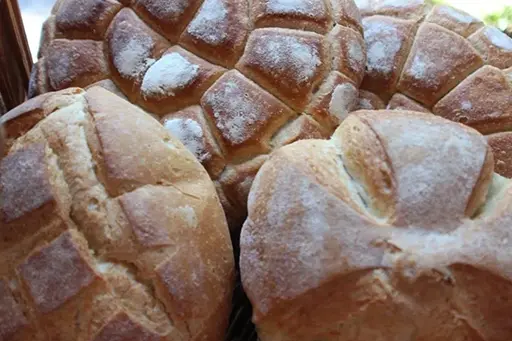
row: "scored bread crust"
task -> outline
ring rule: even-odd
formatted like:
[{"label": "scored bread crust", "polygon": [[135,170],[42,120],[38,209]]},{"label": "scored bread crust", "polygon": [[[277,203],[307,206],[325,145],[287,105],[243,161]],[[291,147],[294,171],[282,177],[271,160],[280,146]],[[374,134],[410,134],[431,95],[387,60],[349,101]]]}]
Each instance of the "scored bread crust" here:
[{"label": "scored bread crust", "polygon": [[0,340],[18,341],[33,340],[39,341],[184,340],[222,340],[227,327],[234,284],[234,260],[227,223],[212,182],[204,169],[189,151],[151,116],[103,88],[94,87],[87,91],[76,88],[45,94],[28,101],[2,117],[8,150],[0,162]]},{"label": "scored bread crust", "polygon": [[314,140],[300,141],[274,152],[258,173],[249,195],[248,218],[242,229],[240,265],[243,285],[253,306],[253,318],[261,340],[299,341],[303,340],[370,341],[378,340],[505,341],[512,339],[512,252],[512,182],[493,172],[493,156],[484,136],[469,127],[429,114],[403,111],[360,111],[351,115],[343,122],[329,141]]},{"label": "scored bread crust", "polygon": [[30,86],[30,96],[71,86],[99,85],[122,95],[149,113],[153,114],[195,154],[215,181],[231,227],[238,231],[245,217],[248,188],[261,163],[255,160],[263,158],[276,148],[300,139],[313,138],[326,138],[357,104],[357,91],[364,75],[366,54],[359,12],[352,0],[196,0],[192,1],[178,0],[61,0],[56,4],[50,17],[44,25],[39,60],[33,69]]},{"label": "scored bread crust", "polygon": [[[496,170],[501,175],[512,178],[512,166],[507,155],[512,154],[512,144],[505,148],[502,135],[511,135],[512,125],[512,39],[495,27],[487,26],[478,19],[461,10],[445,5],[430,5],[430,0],[355,0],[361,12],[368,54],[367,69],[361,88],[377,95],[384,101],[387,109],[409,110],[432,113],[468,125],[489,136],[491,146],[500,145],[501,149],[495,151]],[[498,141],[493,141],[495,133],[501,133]],[[361,109],[382,109],[378,106],[367,107]]]}]

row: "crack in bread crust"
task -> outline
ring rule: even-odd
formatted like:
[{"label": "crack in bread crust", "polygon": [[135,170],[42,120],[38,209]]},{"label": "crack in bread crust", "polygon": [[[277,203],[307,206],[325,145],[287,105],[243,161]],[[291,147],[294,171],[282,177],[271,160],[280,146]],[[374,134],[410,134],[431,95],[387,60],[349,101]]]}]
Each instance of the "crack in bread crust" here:
[{"label": "crack in bread crust", "polygon": [[[126,277],[132,279],[140,285],[144,287],[147,292],[153,294],[151,298],[156,299],[159,303],[160,309],[164,309],[165,305],[158,295],[157,296],[152,283],[150,280],[144,280],[137,275],[133,270],[130,270],[130,263],[125,263],[128,261],[117,258],[111,259],[107,260],[115,260],[118,266],[121,266],[127,270]],[[101,258],[102,248],[97,246],[95,247],[90,247],[98,242],[90,244],[92,240],[82,231],[82,222],[73,217],[73,213],[70,209],[69,215],[69,219],[74,222],[78,229],[76,231],[81,234],[88,243],[92,255],[98,255],[94,257],[96,262],[102,262]],[[66,175],[73,176],[73,174],[66,174],[64,173],[59,154],[52,148],[52,145],[48,139],[48,136],[43,127],[41,129],[46,138],[46,144],[50,149],[52,154],[56,160],[56,164],[61,175],[60,177],[66,181]],[[106,196],[104,203],[117,198],[109,197],[104,185],[96,173],[96,168],[94,166],[90,167],[95,175],[97,183],[103,190]],[[87,118],[83,121],[76,124],[78,126],[92,124],[91,116],[85,107]],[[90,148],[85,134],[83,135],[85,143],[81,145],[88,147],[88,154],[92,156],[93,154]],[[172,328],[172,320],[166,314],[167,322],[171,325],[167,329]],[[75,197],[81,193],[77,192],[71,199],[72,202],[76,202]],[[71,197],[71,191],[69,191],[69,183],[65,182],[68,187],[68,192]],[[112,226],[109,226],[108,230],[112,230]],[[112,290],[112,294],[115,294],[116,290]],[[85,132],[85,127],[80,129]],[[96,235],[97,231],[92,234]],[[109,281],[112,286],[113,283]],[[82,190],[87,191],[87,189]],[[149,317],[146,315],[150,321]]]}]

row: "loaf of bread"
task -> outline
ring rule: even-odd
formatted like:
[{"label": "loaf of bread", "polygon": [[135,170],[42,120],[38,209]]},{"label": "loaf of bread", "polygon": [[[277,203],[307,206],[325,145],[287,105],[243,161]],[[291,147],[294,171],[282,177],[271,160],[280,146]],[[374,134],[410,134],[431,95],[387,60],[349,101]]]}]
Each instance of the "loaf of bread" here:
[{"label": "loaf of bread", "polygon": [[462,11],[446,5],[430,6],[428,0],[355,0],[363,17],[363,25],[368,54],[366,73],[361,88],[378,96],[383,102],[374,102],[372,106],[359,105],[363,109],[401,109],[428,112],[468,125],[487,135],[494,150],[497,172],[508,177],[512,177],[512,154],[512,133],[504,133],[512,129],[512,39],[495,27],[485,26],[483,22]]},{"label": "loaf of bread", "polygon": [[249,195],[248,218],[242,229],[240,263],[243,285],[253,305],[253,317],[261,340],[300,341],[323,340],[327,341],[424,340],[447,341],[512,341],[512,181],[493,172],[493,155],[485,137],[472,128],[429,114],[403,111],[359,111],[349,116],[340,126],[330,140],[300,141],[275,151],[258,173]]},{"label": "loaf of bread", "polygon": [[366,55],[359,13],[353,0],[203,0],[59,0],[44,27],[40,58],[33,71],[30,88],[32,95],[73,86],[99,85],[124,96],[148,112],[159,117],[162,124],[188,147],[204,165],[214,180],[231,225],[240,227],[246,215],[246,200],[252,179],[272,149],[300,139],[328,137],[339,123],[357,105],[357,91],[364,75]]},{"label": "loaf of bread", "polygon": [[3,116],[9,151],[0,163],[0,341],[149,341],[222,340],[227,327],[234,281],[234,261],[227,223],[213,185],[206,171],[189,151],[154,119],[126,101],[99,87],[93,87],[88,92],[75,88],[36,97]]}]

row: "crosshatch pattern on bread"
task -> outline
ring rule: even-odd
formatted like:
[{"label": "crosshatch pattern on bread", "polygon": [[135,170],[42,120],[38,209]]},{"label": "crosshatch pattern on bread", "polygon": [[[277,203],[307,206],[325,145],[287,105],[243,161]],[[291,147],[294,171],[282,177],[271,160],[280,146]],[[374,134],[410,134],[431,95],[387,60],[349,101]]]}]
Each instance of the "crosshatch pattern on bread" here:
[{"label": "crosshatch pattern on bread", "polygon": [[150,341],[223,340],[227,328],[235,277],[234,260],[228,226],[211,179],[193,155],[156,120],[125,100],[100,87],[93,87],[89,91],[73,88],[43,95],[30,100],[2,117],[8,151],[0,161],[0,340],[19,341],[79,341],[145,340]]},{"label": "crosshatch pattern on bread", "polygon": [[[512,165],[509,161],[512,154],[512,133],[506,133],[512,130],[512,39],[495,27],[487,26],[482,22],[461,10],[445,5],[430,6],[428,0],[355,0],[361,12],[368,54],[366,73],[361,88],[378,96],[383,103],[366,101],[360,105],[360,109],[392,109],[428,112],[468,125],[487,135],[492,146],[500,146],[494,150],[497,173],[512,178]],[[508,140],[508,148],[503,144]]]},{"label": "crosshatch pattern on bread", "polygon": [[299,141],[273,152],[258,174],[249,194],[248,217],[242,229],[240,265],[243,285],[253,306],[253,317],[260,340],[307,341],[443,340],[508,341],[512,336],[512,181],[493,172],[493,155],[485,137],[471,128],[431,114],[402,111],[363,111],[354,112],[338,128],[331,139]]},{"label": "crosshatch pattern on bread", "polygon": [[207,169],[216,184],[231,226],[239,227],[246,215],[247,192],[263,158],[275,148],[301,139],[326,138],[358,103],[358,89],[364,75],[366,54],[359,11],[352,0],[123,0],[61,0],[56,3],[51,16],[44,25],[40,58],[31,75],[31,96],[71,86],[85,87],[94,84],[103,86],[129,100],[155,116],[194,153]]}]

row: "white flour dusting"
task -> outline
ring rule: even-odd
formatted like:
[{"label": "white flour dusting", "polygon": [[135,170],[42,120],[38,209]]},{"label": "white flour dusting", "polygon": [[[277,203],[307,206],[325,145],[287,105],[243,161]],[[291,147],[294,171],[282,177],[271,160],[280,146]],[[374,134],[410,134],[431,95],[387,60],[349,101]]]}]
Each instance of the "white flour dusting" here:
[{"label": "white flour dusting", "polygon": [[240,144],[252,136],[251,131],[257,122],[264,118],[268,108],[258,95],[246,88],[241,86],[231,79],[221,85],[214,91],[206,92],[205,101],[212,109],[217,127],[225,138],[234,144]]},{"label": "white flour dusting", "polygon": [[138,36],[131,39],[124,45],[122,39],[114,39],[113,44],[114,45],[113,49],[115,52],[117,46],[121,45],[122,47],[118,53],[114,53],[113,61],[116,68],[123,77],[130,78],[136,78],[150,65],[154,64],[154,59],[151,58],[151,50],[154,44],[152,38],[149,36]]},{"label": "white flour dusting", "polygon": [[281,34],[274,34],[268,35],[264,34],[255,39],[255,46],[252,52],[254,60],[263,67],[271,72],[286,73],[292,74],[297,83],[306,83],[315,75],[318,68],[322,63],[320,57],[320,53],[315,45],[309,44],[304,38]]},{"label": "white flour dusting", "polygon": [[358,97],[358,91],[352,84],[348,83],[342,83],[344,84],[337,85],[332,94],[331,100],[329,104],[329,113],[337,118],[339,123],[341,123],[355,107],[357,103]]},{"label": "white flour dusting", "polygon": [[366,109],[370,110],[374,109],[374,108],[370,100],[366,98],[363,98],[359,100],[359,108],[362,109]]},{"label": "white flour dusting", "polygon": [[269,13],[296,13],[304,15],[311,17],[316,17],[321,15],[325,11],[324,2],[319,0],[269,0],[267,5]]},{"label": "white flour dusting", "polygon": [[370,0],[354,0],[354,1],[356,5],[359,9],[366,9],[366,8],[370,7]]},{"label": "white flour dusting", "polygon": [[470,24],[468,23],[478,22],[479,20],[468,14],[464,12],[458,10],[450,6],[441,6],[439,9],[439,13],[442,14],[447,15],[457,20],[458,22],[463,23]]},{"label": "white flour dusting", "polygon": [[182,16],[182,15],[189,5],[189,0],[171,0],[173,1],[165,0],[149,0],[143,1],[146,9],[156,17],[162,20],[168,20],[170,19],[175,20]]},{"label": "white flour dusting", "polygon": [[193,153],[200,162],[202,162],[208,158],[209,154],[206,150],[204,143],[204,133],[200,124],[194,120],[186,118],[176,118],[165,121],[164,126],[171,134],[182,142],[186,146],[189,151]]},{"label": "white flour dusting", "polygon": [[484,29],[484,33],[489,40],[496,46],[506,50],[508,51],[512,51],[512,38],[508,37],[505,33],[494,27],[488,26]]},{"label": "white flour dusting", "polygon": [[[314,186],[308,178],[304,176],[297,177],[297,172],[286,172],[286,167],[279,168],[279,176],[276,178],[270,199],[267,206],[267,218],[270,225],[277,228],[281,228],[291,222],[296,221],[301,228],[298,232],[307,235],[304,245],[308,244],[309,251],[316,247],[322,247],[322,243],[325,233],[329,231],[329,225],[324,214],[327,204],[324,195],[313,195],[312,190]],[[300,214],[294,215],[290,215],[290,207],[293,207],[297,204],[301,209]],[[311,254],[304,254],[304,259],[311,258]],[[304,236],[295,235],[299,238]]]},{"label": "white flour dusting", "polygon": [[428,68],[428,67],[431,62],[422,54],[417,53],[415,56],[412,63],[410,73],[414,78],[419,80],[423,79],[427,76]]},{"label": "white flour dusting", "polygon": [[377,9],[381,9],[386,7],[401,8],[409,7],[414,6],[421,5],[423,2],[423,0],[377,0],[375,4],[375,8]]},{"label": "white flour dusting", "polygon": [[[384,143],[396,174],[399,200],[397,210],[405,219],[407,223],[447,221],[464,216],[468,198],[472,192],[485,157],[487,147],[484,137],[474,134],[470,134],[457,125],[438,122],[433,122],[427,125],[420,117],[408,117],[391,119],[373,127]],[[455,192],[458,195],[443,196],[439,194]]]},{"label": "white flour dusting", "polygon": [[364,53],[363,48],[357,40],[350,42],[350,44],[348,50],[348,56],[350,65],[352,69],[359,70],[361,67],[364,61],[365,57]]},{"label": "white flour dusting", "polygon": [[392,72],[394,68],[394,61],[397,54],[399,52],[403,42],[401,37],[399,36],[397,28],[391,23],[373,20],[364,20],[363,25],[368,54],[367,59],[367,67],[369,72],[375,72],[383,74],[387,74]]},{"label": "white flour dusting", "polygon": [[113,270],[112,269],[116,267],[115,263],[107,262],[98,261],[96,264],[96,269],[99,273],[104,274],[106,274]]},{"label": "white flour dusting", "polygon": [[467,100],[463,101],[462,100],[461,106],[462,110],[468,111],[472,109],[473,107],[471,102]]},{"label": "white flour dusting", "polygon": [[228,30],[228,20],[227,22],[228,12],[223,1],[221,0],[206,0],[203,4],[195,17],[187,28],[187,32],[196,38],[212,45],[218,45],[224,42],[228,36],[227,32]]},{"label": "white flour dusting", "polygon": [[190,228],[197,228],[198,224],[198,219],[195,211],[193,207],[186,205],[188,206],[179,207],[175,209],[172,209],[181,217],[182,217]]},{"label": "white flour dusting", "polygon": [[183,88],[191,83],[197,76],[199,72],[199,66],[191,63],[178,53],[174,52],[164,56],[158,61],[151,66],[144,77],[141,89],[144,96],[160,95],[165,96],[175,96],[175,91]]}]

